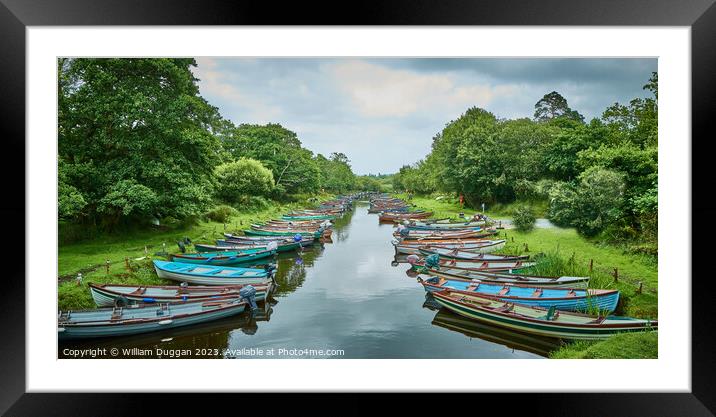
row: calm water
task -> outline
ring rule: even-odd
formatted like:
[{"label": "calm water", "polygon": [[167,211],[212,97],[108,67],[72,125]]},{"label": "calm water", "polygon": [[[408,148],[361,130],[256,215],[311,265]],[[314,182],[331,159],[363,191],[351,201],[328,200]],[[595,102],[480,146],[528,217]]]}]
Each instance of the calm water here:
[{"label": "calm water", "polygon": [[259,303],[259,311],[207,324],[131,337],[106,339],[59,344],[60,358],[66,348],[99,348],[139,349],[117,357],[137,357],[178,356],[182,357],[297,358],[539,358],[555,346],[554,340],[519,334],[479,323],[437,309],[414,278],[407,275],[408,264],[394,265],[394,250],[391,244],[393,225],[379,225],[377,215],[367,213],[367,203],[357,203],[354,211],[337,220],[331,243],[305,250],[302,254],[288,253],[279,255],[277,279],[279,286],[266,303]]}]

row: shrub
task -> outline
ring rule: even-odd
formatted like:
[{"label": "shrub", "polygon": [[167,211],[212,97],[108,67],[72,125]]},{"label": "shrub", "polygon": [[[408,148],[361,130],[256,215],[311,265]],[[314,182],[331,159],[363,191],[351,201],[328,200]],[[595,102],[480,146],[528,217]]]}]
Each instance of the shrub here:
[{"label": "shrub", "polygon": [[222,223],[226,223],[232,215],[238,214],[238,211],[234,208],[230,206],[225,205],[221,205],[206,213],[205,216],[208,219],[213,221]]},{"label": "shrub", "polygon": [[624,183],[623,174],[598,167],[591,167],[579,175],[579,187],[566,183],[557,183],[550,189],[550,204],[549,217],[552,222],[560,226],[574,226],[581,235],[588,236],[595,236],[622,217],[622,207],[624,203]]},{"label": "shrub", "polygon": [[550,202],[548,213],[548,217],[551,222],[558,226],[565,227],[573,226],[573,221],[578,209],[577,203],[578,197],[575,187],[570,183],[558,182],[550,190],[549,194]]},{"label": "shrub", "polygon": [[513,223],[519,231],[526,232],[532,230],[534,226],[536,220],[535,216],[531,207],[524,205],[516,208],[513,213]]},{"label": "shrub", "polygon": [[218,183],[217,192],[217,196],[222,200],[228,203],[235,203],[240,201],[242,197],[249,196],[269,196],[274,188],[274,180],[272,172],[259,161],[253,159],[241,158],[240,160],[223,164],[216,168],[216,174]]},{"label": "shrub", "polygon": [[268,200],[263,197],[259,196],[242,196],[236,204],[235,207],[242,211],[261,211],[266,210],[270,208],[270,204]]}]

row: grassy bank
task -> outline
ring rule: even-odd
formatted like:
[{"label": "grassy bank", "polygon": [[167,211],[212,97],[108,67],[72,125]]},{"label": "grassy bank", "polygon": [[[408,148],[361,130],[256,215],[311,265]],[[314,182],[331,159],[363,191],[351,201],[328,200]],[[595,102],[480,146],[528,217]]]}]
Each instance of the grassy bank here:
[{"label": "grassy bank", "polygon": [[[240,212],[230,217],[225,224],[212,221],[200,221],[194,225],[166,230],[146,230],[124,233],[103,235],[92,239],[70,244],[59,245],[58,262],[58,306],[59,310],[95,308],[87,283],[113,283],[153,285],[168,283],[156,276],[151,261],[154,254],[162,251],[165,246],[168,253],[175,253],[179,251],[177,241],[187,236],[194,242],[212,242],[218,238],[222,238],[224,232],[233,232],[242,230],[252,224],[279,217],[290,210],[307,207],[308,203],[277,204],[273,202],[268,209],[257,212]],[[78,286],[74,278],[80,271],[83,275],[82,284]],[[327,200],[329,196],[322,196],[321,200]],[[107,260],[110,264],[107,271]]]},{"label": "grassy bank", "polygon": [[550,354],[550,358],[559,359],[654,359],[658,357],[658,332],[641,332],[637,333],[621,334],[613,336],[606,340],[597,342],[589,341],[579,341],[565,345]]},{"label": "grassy bank", "polygon": [[[598,243],[580,236],[574,229],[548,228],[522,232],[512,229],[500,230],[499,237],[507,240],[504,253],[536,255],[540,253],[547,254],[551,262],[555,259],[561,260],[553,273],[563,275],[590,276],[590,288],[614,288],[620,291],[619,313],[633,317],[658,319],[658,271],[656,259],[647,255],[631,254],[617,247]],[[656,332],[648,336],[641,334],[633,335],[621,335],[603,342],[581,342],[569,344],[558,351],[559,357],[591,357],[622,357],[617,353],[621,349],[628,354],[635,352],[636,357],[656,357],[657,347]],[[476,213],[476,210],[462,209],[454,199],[437,200],[433,198],[414,196],[410,202],[418,207],[435,212],[435,217],[450,217],[457,218],[458,213],[464,212],[466,217]],[[505,217],[503,213],[491,212],[487,209],[486,214],[491,217]],[[617,277],[615,281],[615,268]]]}]

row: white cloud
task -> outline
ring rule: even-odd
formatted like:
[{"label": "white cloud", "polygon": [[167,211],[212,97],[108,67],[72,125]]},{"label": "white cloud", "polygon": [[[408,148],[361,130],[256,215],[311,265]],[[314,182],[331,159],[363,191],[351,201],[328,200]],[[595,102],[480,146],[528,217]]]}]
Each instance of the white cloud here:
[{"label": "white cloud", "polygon": [[223,103],[228,103],[233,107],[238,108],[238,112],[229,111],[229,113],[222,112],[223,116],[232,120],[254,123],[264,124],[277,121],[284,113],[280,107],[267,103],[265,99],[266,95],[254,94],[243,92],[236,87],[229,78],[232,74],[221,70],[218,66],[216,60],[212,58],[197,58],[197,67],[193,69],[194,76],[200,80],[199,85],[201,94],[205,97],[212,97],[219,98]]},{"label": "white cloud", "polygon": [[492,86],[485,84],[458,85],[450,73],[440,74],[429,74],[390,68],[359,60],[339,61],[329,66],[328,70],[339,90],[348,95],[362,114],[369,117],[404,117],[415,113],[439,109],[443,111],[454,109],[464,109],[470,106],[486,106],[498,96],[509,96],[515,93],[515,87],[507,85]]}]

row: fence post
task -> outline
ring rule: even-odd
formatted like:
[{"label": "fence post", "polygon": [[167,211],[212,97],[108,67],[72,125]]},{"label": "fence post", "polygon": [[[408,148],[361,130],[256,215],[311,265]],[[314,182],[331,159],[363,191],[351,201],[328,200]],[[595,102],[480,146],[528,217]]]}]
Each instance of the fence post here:
[{"label": "fence post", "polygon": [[613,276],[614,278],[614,282],[618,282],[618,268],[614,268]]},{"label": "fence post", "polygon": [[105,267],[106,265],[106,274],[109,275],[110,264],[110,260],[106,260]]},{"label": "fence post", "polygon": [[125,257],[125,266],[128,271],[131,271],[129,263],[129,258],[127,257]]},{"label": "fence post", "polygon": [[640,281],[639,284],[639,286],[636,292],[638,294],[642,294],[643,288],[643,282]]},{"label": "fence post", "polygon": [[528,244],[526,242],[524,245],[524,250],[525,252],[529,252]]},{"label": "fence post", "polygon": [[592,273],[593,271],[593,263],[594,263],[593,259],[590,259],[589,272]]}]

